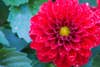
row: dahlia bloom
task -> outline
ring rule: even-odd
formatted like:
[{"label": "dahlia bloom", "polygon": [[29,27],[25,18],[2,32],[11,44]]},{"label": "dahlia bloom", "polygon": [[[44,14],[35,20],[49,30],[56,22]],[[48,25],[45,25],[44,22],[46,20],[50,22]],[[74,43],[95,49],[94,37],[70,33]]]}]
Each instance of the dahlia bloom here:
[{"label": "dahlia bloom", "polygon": [[32,42],[30,46],[31,48],[36,50],[37,55],[38,59],[42,62],[50,62],[54,63],[57,67],[79,67],[87,63],[91,55],[91,48],[98,46],[100,38],[100,32],[98,23],[98,19],[97,17],[91,9],[88,3],[80,4],[79,4],[78,0],[48,0],[48,2],[43,3],[40,8],[37,14],[31,18],[30,35]]}]

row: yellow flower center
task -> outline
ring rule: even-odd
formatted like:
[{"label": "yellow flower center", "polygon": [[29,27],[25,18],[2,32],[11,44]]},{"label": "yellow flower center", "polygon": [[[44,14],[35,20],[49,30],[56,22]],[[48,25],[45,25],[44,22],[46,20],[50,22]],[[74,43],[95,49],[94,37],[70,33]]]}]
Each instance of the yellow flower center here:
[{"label": "yellow flower center", "polygon": [[70,33],[70,29],[66,26],[62,27],[61,27],[60,31],[60,35],[63,36],[68,36]]}]

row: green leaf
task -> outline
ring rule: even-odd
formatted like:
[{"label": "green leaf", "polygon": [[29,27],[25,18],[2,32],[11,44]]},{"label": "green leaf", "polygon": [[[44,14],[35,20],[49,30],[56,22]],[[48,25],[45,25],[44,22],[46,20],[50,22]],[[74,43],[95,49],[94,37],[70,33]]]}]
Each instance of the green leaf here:
[{"label": "green leaf", "polygon": [[13,34],[9,29],[0,29],[0,43],[4,45],[6,47],[12,47],[18,49],[16,50],[21,50],[29,44],[25,43],[27,42],[25,41],[21,39],[20,39]]},{"label": "green leaf", "polygon": [[0,29],[0,43],[6,46],[9,46],[9,43],[4,34]]},{"label": "green leaf", "polygon": [[31,40],[29,36],[29,31],[30,23],[30,19],[32,16],[31,11],[30,13],[29,7],[24,5],[25,6],[21,6],[20,8],[15,7],[11,7],[10,10],[9,16],[8,19],[9,23],[10,21],[10,25],[11,27],[13,32],[14,32],[15,34],[16,32],[19,37],[20,38],[24,38],[24,40],[25,40],[29,43]]},{"label": "green leaf", "polygon": [[30,0],[29,4],[28,5],[24,5],[18,8],[19,7],[12,7],[11,6],[10,11],[8,19],[9,23],[10,21],[10,25],[11,27],[13,32],[14,32],[15,34],[16,32],[19,37],[20,38],[24,38],[24,40],[25,40],[29,43],[31,40],[29,36],[30,20],[32,16],[33,15],[38,11],[39,7],[43,2],[48,1],[46,0]]},{"label": "green leaf", "polygon": [[100,54],[97,54],[93,59],[92,67],[100,67]]},{"label": "green leaf", "polygon": [[15,51],[15,49],[11,48],[3,48],[1,49],[0,50],[0,67],[32,67],[31,65],[31,61],[28,57],[27,59],[27,55],[24,53],[20,53],[22,52]]},{"label": "green leaf", "polygon": [[28,3],[29,0],[3,0],[3,1],[7,6],[11,5],[9,6],[18,6],[22,4]]},{"label": "green leaf", "polygon": [[96,6],[96,0],[79,0],[81,4],[82,3],[86,3],[87,2],[91,4],[89,5]]}]

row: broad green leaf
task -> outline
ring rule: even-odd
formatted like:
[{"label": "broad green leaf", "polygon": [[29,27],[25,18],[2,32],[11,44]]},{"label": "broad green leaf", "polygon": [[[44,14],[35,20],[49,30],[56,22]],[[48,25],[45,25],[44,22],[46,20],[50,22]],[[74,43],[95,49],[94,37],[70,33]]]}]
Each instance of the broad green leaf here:
[{"label": "broad green leaf", "polygon": [[9,46],[9,43],[3,32],[0,30],[0,43],[6,46]]},{"label": "broad green leaf", "polygon": [[90,5],[95,6],[96,6],[96,0],[78,0],[81,2],[79,3],[84,3],[88,2]]},{"label": "broad green leaf", "polygon": [[28,3],[29,0],[3,0],[3,1],[7,6],[11,5],[9,6],[18,6],[22,4]]},{"label": "broad green leaf", "polygon": [[100,54],[97,54],[93,59],[92,67],[100,67]]},{"label": "broad green leaf", "polygon": [[6,47],[12,47],[18,49],[16,50],[21,50],[27,46],[29,44],[25,43],[27,42],[25,41],[21,39],[20,39],[13,34],[9,29],[3,29],[1,30],[0,31],[0,43]]},{"label": "broad green leaf", "polygon": [[24,38],[24,40],[25,40],[29,43],[31,40],[29,36],[29,31],[30,23],[30,19],[32,16],[31,12],[30,11],[28,6],[24,5],[24,6],[19,7],[21,8],[12,7],[11,6],[10,11],[8,19],[9,23],[10,21],[10,25],[11,27],[13,32],[14,32],[15,34],[16,32],[19,37],[20,38]]},{"label": "broad green leaf", "polygon": [[13,32],[19,34],[17,35],[21,38],[25,38],[23,39],[25,40],[29,43],[31,40],[29,36],[30,20],[32,16],[33,15],[38,11],[40,4],[43,4],[41,3],[48,1],[46,0],[30,0],[29,4],[28,5],[24,5],[18,8],[16,7],[12,7],[11,6],[10,11],[8,19],[9,23],[10,21],[10,25],[11,27]]},{"label": "broad green leaf", "polygon": [[28,59],[26,54],[21,52],[15,51],[15,49],[11,48],[4,48],[0,49],[0,67],[32,67],[31,64],[31,60],[29,58]]}]

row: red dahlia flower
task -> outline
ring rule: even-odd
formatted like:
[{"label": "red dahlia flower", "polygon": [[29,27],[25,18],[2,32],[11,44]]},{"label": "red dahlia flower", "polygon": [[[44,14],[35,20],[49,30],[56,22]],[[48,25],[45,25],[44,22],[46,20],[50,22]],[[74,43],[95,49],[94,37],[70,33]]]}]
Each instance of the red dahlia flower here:
[{"label": "red dahlia flower", "polygon": [[80,4],[79,5],[78,0],[49,0],[49,1],[45,3],[42,5],[41,6],[39,11],[36,15],[31,18],[31,25],[30,36],[32,40],[31,47],[31,48],[36,50],[38,59],[42,62],[52,62],[58,67],[79,67],[87,63],[91,55],[91,48],[92,48],[98,45],[99,43],[100,37],[99,39],[100,33],[99,27],[97,23],[98,23],[97,16],[93,16],[95,15],[94,13],[91,9],[89,5],[90,4]]}]

